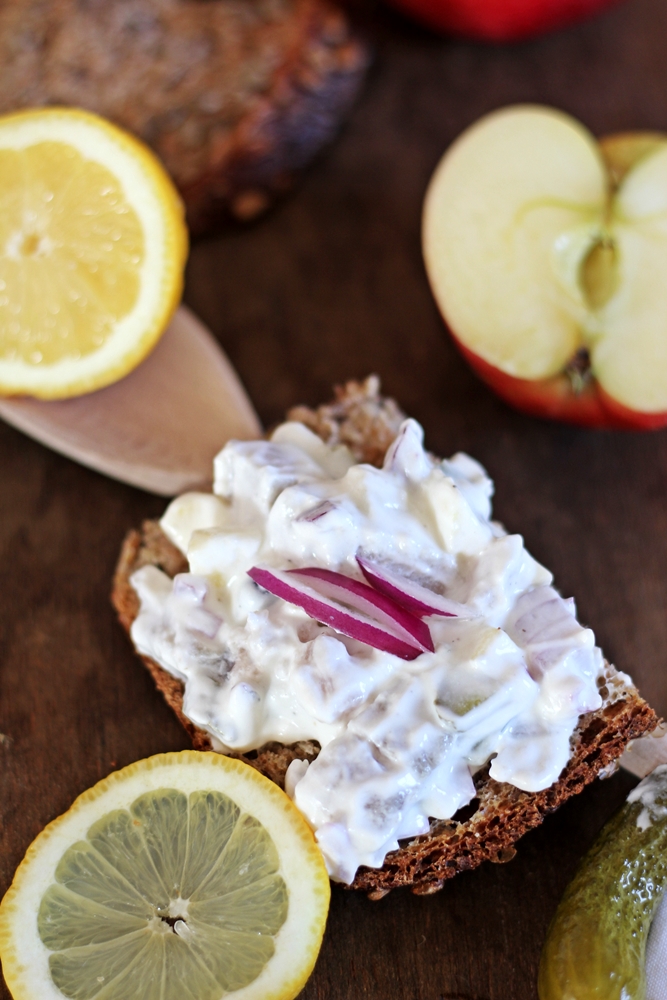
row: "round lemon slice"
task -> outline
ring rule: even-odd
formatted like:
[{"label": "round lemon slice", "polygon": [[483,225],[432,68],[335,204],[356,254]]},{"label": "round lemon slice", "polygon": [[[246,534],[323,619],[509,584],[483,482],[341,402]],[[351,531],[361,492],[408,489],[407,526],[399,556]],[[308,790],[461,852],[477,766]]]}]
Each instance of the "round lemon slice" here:
[{"label": "round lemon slice", "polygon": [[15,1000],[201,1000],[220,1000],[230,994],[236,1000],[291,1000],[300,992],[313,967],[321,944],[331,891],[322,856],[304,819],[280,789],[249,766],[217,754],[187,751],[154,756],[114,773],[77,798],[70,810],[47,826],[30,847],[0,907],[0,952],[5,979]]},{"label": "round lemon slice", "polygon": [[92,391],[123,377],[148,354],[164,330],[181,297],[187,238],[182,205],[169,176],[152,152],[139,141],[100,117],[67,107],[24,111],[0,117],[0,395],[27,394],[44,398],[60,398]]}]

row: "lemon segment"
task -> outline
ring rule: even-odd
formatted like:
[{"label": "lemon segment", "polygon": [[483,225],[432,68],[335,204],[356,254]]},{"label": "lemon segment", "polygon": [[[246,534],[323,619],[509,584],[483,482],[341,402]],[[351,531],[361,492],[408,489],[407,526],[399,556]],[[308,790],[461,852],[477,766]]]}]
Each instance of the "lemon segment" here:
[{"label": "lemon segment", "polygon": [[57,108],[21,112],[0,118],[0,393],[59,398],[94,390],[119,379],[139,363],[155,345],[180,300],[188,241],[181,202],[170,179],[154,154],[133,137],[93,114],[73,109]]},{"label": "lemon segment", "polygon": [[149,758],[112,775],[78,798],[69,811],[46,827],[30,847],[0,908],[0,950],[5,978],[15,1000],[220,1000],[229,994],[240,1000],[292,1000],[301,990],[318,956],[328,909],[330,886],[322,856],[304,819],[284,793],[251,767],[217,754],[187,751]]}]

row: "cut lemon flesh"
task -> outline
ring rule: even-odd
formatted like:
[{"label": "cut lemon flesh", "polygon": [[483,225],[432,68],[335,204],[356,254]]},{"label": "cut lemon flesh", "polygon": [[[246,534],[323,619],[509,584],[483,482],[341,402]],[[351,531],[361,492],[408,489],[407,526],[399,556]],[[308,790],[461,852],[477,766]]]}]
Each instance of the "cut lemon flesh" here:
[{"label": "cut lemon flesh", "polygon": [[90,391],[123,377],[146,356],[164,330],[180,298],[188,241],[181,202],[169,177],[154,154],[133,137],[95,115],[74,109],[54,108],[21,112],[0,118],[0,393],[59,398]]},{"label": "cut lemon flesh", "polygon": [[149,758],[115,773],[78,798],[69,811],[46,827],[30,847],[0,908],[0,952],[5,978],[15,1000],[201,1000],[217,1000],[230,994],[239,1000],[291,1000],[300,992],[317,959],[327,916],[330,888],[322,856],[304,819],[280,789],[249,766],[216,754],[188,751]]}]

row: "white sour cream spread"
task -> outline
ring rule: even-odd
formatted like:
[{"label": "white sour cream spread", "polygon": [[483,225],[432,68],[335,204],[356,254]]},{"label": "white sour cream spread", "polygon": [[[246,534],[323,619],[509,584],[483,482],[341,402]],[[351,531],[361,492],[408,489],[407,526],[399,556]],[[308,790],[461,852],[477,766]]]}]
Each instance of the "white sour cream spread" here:
[{"label": "white sour cream spread", "polygon": [[651,827],[654,822],[659,822],[667,818],[667,764],[662,764],[657,767],[637,786],[628,794],[627,803],[632,803],[640,802],[642,809],[638,815],[636,822],[639,829],[643,831]]},{"label": "white sour cream spread", "polygon": [[[212,736],[215,748],[248,751],[271,741],[317,740],[323,749],[313,763],[295,760],[288,770],[286,788],[314,830],[332,877],[350,883],[359,865],[380,866],[399,840],[427,832],[430,818],[448,819],[476,796],[472,775],[491,759],[490,776],[528,791],[542,790],[557,780],[570,755],[570,740],[580,715],[601,706],[596,680],[604,665],[592,631],[577,623],[574,605],[551,588],[552,575],[527,553],[520,535],[508,535],[491,517],[492,484],[481,466],[463,453],[441,463],[424,451],[422,427],[407,419],[380,469],[356,462],[344,446],[329,447],[299,422],[280,425],[269,441],[229,442],[214,461],[214,495],[187,494],[172,502],[161,521],[162,529],[187,557],[190,571],[172,580],[152,565],[136,571],[131,579],[141,603],[131,634],[138,649],[185,683],[184,713]],[[358,553],[467,607],[465,617],[427,617],[435,649],[408,661],[346,637],[312,619],[298,607],[262,591],[246,574],[255,564],[281,570],[316,566],[363,580],[355,557]]]}]

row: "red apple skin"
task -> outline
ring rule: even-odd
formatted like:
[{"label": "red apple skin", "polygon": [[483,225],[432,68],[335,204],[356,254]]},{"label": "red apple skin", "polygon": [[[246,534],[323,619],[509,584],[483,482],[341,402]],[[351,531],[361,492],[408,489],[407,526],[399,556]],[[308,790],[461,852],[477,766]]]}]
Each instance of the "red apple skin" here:
[{"label": "red apple skin", "polygon": [[475,40],[498,42],[517,41],[567,26],[612,6],[620,0],[389,0],[393,5],[426,26],[441,32]]},{"label": "red apple skin", "polygon": [[453,340],[474,371],[497,395],[514,408],[535,417],[561,421],[591,428],[641,431],[658,429],[667,425],[667,412],[649,413],[631,410],[610,397],[594,379],[587,383],[583,391],[575,394],[569,377],[564,373],[547,379],[537,380],[520,379],[507,374],[492,366],[468,349],[452,334]]}]

